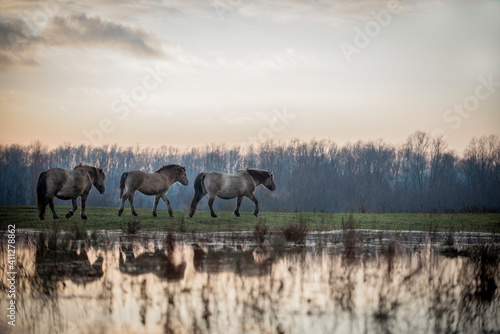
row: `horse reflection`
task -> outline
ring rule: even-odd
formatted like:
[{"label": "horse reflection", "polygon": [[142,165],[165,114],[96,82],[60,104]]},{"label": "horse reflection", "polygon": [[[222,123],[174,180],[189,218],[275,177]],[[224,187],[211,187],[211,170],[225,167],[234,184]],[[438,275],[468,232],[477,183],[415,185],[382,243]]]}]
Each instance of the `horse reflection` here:
[{"label": "horse reflection", "polygon": [[77,284],[88,283],[97,280],[103,276],[103,257],[99,256],[95,262],[91,264],[86,250],[82,248],[81,250],[74,249],[62,250],[56,250],[44,249],[38,248],[36,254],[36,271],[39,276],[54,281],[63,281],[68,279]]},{"label": "horse reflection", "polygon": [[273,259],[269,251],[262,247],[252,248],[239,245],[234,248],[226,247],[222,247],[218,249],[210,249],[206,250],[198,244],[192,244],[193,253],[193,263],[196,271],[210,273],[233,272],[239,275],[250,276],[260,276],[270,274],[272,269]]},{"label": "horse reflection", "polygon": [[122,242],[120,246],[119,268],[122,273],[124,273],[135,276],[149,273],[153,273],[160,278],[170,281],[178,281],[183,279],[186,267],[186,263],[184,262],[176,264],[173,258],[174,251],[170,250],[166,255],[164,250],[159,250],[156,244],[154,252],[146,252],[136,256],[134,254],[132,243],[128,242]]}]

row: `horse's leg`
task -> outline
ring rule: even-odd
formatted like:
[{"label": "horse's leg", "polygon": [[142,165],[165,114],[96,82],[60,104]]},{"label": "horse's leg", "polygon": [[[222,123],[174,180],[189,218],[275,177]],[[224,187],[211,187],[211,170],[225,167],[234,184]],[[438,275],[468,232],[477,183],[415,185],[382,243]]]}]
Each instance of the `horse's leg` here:
[{"label": "horse's leg", "polygon": [[214,211],[213,208],[213,204],[215,199],[215,195],[212,197],[210,194],[209,197],[210,195],[208,202],[209,207],[210,211],[211,217],[216,218],[217,218],[217,216]]},{"label": "horse's leg", "polygon": [[126,201],[130,195],[131,194],[127,191],[126,193],[122,195],[121,199],[120,208],[119,206],[118,216],[121,216],[124,210],[124,205]]},{"label": "horse's leg", "polygon": [[196,208],[199,202],[205,195],[206,194],[200,193],[195,193],[195,194],[190,205],[189,211],[189,215],[191,218],[194,214],[196,210]]},{"label": "horse's leg", "polygon": [[128,199],[129,201],[130,206],[132,214],[135,216],[138,216],[137,212],[136,212],[133,204],[135,192],[131,194]]},{"label": "horse's leg", "polygon": [[254,214],[257,218],[258,217],[259,209],[258,201],[256,197],[255,198],[254,194],[252,194],[248,196],[247,197],[254,202],[255,206]]},{"label": "horse's leg", "polygon": [[164,201],[168,208],[168,212],[171,218],[172,216],[173,218],[173,212],[168,199],[166,196],[166,194],[163,194],[161,197],[163,201]]},{"label": "horse's leg", "polygon": [[82,194],[81,197],[81,218],[86,220],[87,218],[87,216],[85,214],[86,200],[88,196],[88,194]]},{"label": "horse's leg", "polygon": [[48,203],[53,215],[53,219],[57,219],[59,218],[56,213],[55,210],[54,205],[53,198],[52,198],[48,200]]},{"label": "horse's leg", "polygon": [[243,196],[238,196],[236,204],[236,207],[234,213],[237,217],[240,217],[239,209],[243,198]]},{"label": "horse's leg", "polygon": [[157,206],[161,197],[160,195],[156,195],[154,201],[153,209],[152,213],[154,217],[157,217],[157,213],[156,212]]},{"label": "horse's leg", "polygon": [[72,203],[72,209],[66,214],[66,218],[68,219],[73,216],[73,215],[77,208],[77,198],[73,198],[75,199],[71,199]]}]

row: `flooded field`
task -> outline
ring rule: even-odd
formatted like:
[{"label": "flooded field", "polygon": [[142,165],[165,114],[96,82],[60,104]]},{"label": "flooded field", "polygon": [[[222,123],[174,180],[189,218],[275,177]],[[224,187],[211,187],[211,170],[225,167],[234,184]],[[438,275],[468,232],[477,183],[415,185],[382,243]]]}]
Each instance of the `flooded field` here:
[{"label": "flooded field", "polygon": [[[258,231],[239,233],[196,234],[101,232],[16,231],[16,296],[17,314],[15,327],[0,323],[2,333],[306,333],[468,333],[473,332],[496,333],[500,332],[499,251],[500,240],[494,235],[488,234],[360,231],[352,229],[337,232],[309,233],[302,244],[287,242],[281,235],[259,235]],[[0,255],[0,275],[7,278],[7,238],[2,236]],[[0,308],[6,316],[8,284],[2,279]]]}]

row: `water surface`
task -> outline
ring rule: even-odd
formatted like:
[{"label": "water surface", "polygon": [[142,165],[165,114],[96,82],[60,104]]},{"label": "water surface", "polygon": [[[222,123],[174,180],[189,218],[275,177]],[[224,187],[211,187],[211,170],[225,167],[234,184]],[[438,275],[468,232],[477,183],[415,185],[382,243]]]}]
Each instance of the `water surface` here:
[{"label": "water surface", "polygon": [[[189,234],[145,233],[138,235],[127,235],[120,232],[102,232],[83,235],[57,232],[17,231],[17,312],[16,327],[7,326],[2,320],[1,333],[320,333],[378,333],[382,332],[441,333],[499,332],[500,328],[500,315],[498,240],[493,234],[439,234],[350,230],[325,233],[310,233],[304,245],[298,246],[285,242],[280,236],[270,236],[261,244],[256,243],[252,233]],[[0,256],[0,275],[5,278],[7,270],[6,238],[2,237]],[[7,299],[1,298],[0,308],[6,311]],[[7,286],[4,280],[1,286],[3,296],[7,295]]]}]

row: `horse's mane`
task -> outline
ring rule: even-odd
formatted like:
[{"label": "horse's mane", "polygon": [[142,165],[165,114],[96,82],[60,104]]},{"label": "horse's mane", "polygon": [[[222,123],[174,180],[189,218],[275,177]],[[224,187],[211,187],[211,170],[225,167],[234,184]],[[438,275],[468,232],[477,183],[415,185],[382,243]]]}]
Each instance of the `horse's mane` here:
[{"label": "horse's mane", "polygon": [[266,170],[256,169],[247,168],[246,170],[251,177],[259,181],[260,182],[264,182],[269,176],[269,171]]},{"label": "horse's mane", "polygon": [[86,165],[84,165],[80,162],[78,165],[73,168],[73,169],[82,168],[95,168],[94,166]]},{"label": "horse's mane", "polygon": [[183,167],[177,164],[168,164],[170,165],[165,165],[161,167],[157,170],[156,169],[155,173],[159,173],[163,172],[167,170],[182,169],[183,169]]},{"label": "horse's mane", "polygon": [[103,170],[98,168],[94,166],[88,165],[84,165],[80,162],[78,165],[73,168],[73,170],[77,169],[78,168],[85,168],[95,170],[97,174],[101,173],[103,178],[106,179],[106,174]]}]

